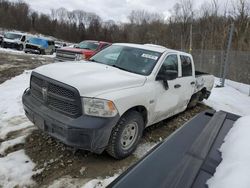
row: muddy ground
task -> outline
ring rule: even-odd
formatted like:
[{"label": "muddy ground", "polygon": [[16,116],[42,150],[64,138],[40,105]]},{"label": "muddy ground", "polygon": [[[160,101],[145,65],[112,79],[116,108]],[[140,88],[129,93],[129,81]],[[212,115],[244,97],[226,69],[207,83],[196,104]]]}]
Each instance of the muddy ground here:
[{"label": "muddy ground", "polygon": [[20,74],[25,70],[30,70],[35,68],[44,64],[47,64],[52,62],[55,60],[51,57],[38,55],[27,54],[21,53],[14,54],[16,53],[11,53],[3,51],[4,52],[0,51],[0,84],[4,82],[5,80],[10,79],[10,78]]},{"label": "muddy ground", "polygon": [[[83,183],[95,178],[100,177],[112,176],[117,173],[120,173],[139,160],[134,154],[123,160],[116,160],[112,158],[106,153],[99,155],[84,151],[80,151],[74,152],[63,144],[48,136],[35,128],[33,131],[26,139],[26,143],[17,145],[16,146],[7,150],[5,154],[21,149],[25,149],[26,153],[36,165],[35,170],[41,170],[41,173],[36,174],[33,178],[37,184],[36,187],[46,187],[56,180],[65,177],[73,178],[74,181]],[[186,111],[167,120],[163,121],[148,128],[144,131],[144,135],[141,141],[141,144],[148,143],[156,143],[164,139],[189,120],[199,113],[209,108],[203,104],[198,104],[198,106],[192,109],[186,110]],[[25,70],[34,68],[41,65],[53,62],[52,58],[40,56],[22,55],[17,55],[0,52],[0,83],[8,79],[21,73]],[[17,132],[12,132],[7,137],[8,140],[18,134]],[[66,185],[61,187],[71,187]]]}]

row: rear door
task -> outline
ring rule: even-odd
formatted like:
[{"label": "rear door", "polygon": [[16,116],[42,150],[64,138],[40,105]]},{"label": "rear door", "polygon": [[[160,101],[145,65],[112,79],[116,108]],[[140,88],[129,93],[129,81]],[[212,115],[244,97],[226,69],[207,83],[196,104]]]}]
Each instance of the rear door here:
[{"label": "rear door", "polygon": [[179,79],[181,83],[183,92],[182,95],[182,101],[184,106],[186,107],[192,96],[195,90],[195,78],[194,74],[195,74],[193,61],[191,56],[184,54],[182,54],[178,57],[180,58],[181,70],[181,76]]}]

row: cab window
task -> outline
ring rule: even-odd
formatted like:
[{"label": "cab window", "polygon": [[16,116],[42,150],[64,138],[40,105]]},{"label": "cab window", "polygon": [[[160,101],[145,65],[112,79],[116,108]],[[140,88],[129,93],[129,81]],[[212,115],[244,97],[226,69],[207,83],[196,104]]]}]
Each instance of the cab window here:
[{"label": "cab window", "polygon": [[192,76],[192,65],[191,58],[187,56],[181,55],[180,56],[181,61],[182,73],[182,77]]},{"label": "cab window", "polygon": [[163,74],[167,72],[165,71],[176,71],[178,74],[178,60],[177,55],[173,54],[174,55],[169,55],[164,61],[160,70],[159,74]]}]

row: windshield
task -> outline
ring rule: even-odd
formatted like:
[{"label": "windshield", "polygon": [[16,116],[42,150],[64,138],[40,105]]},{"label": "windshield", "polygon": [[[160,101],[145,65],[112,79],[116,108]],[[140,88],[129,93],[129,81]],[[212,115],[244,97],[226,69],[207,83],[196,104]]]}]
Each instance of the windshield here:
[{"label": "windshield", "polygon": [[30,38],[28,42],[32,44],[38,45],[43,47],[44,48],[48,48],[48,41],[40,38]]},{"label": "windshield", "polygon": [[98,48],[99,44],[98,42],[82,41],[84,42],[82,42],[75,46],[77,48],[85,49],[92,50],[96,50]]},{"label": "windshield", "polygon": [[142,49],[123,46],[113,45],[101,51],[95,55],[91,58],[90,57],[90,61],[95,61],[95,62],[104,64],[112,66],[126,71],[135,73],[143,75],[149,75],[152,71],[156,63],[160,57],[162,53]]},{"label": "windshield", "polygon": [[16,39],[21,39],[22,35],[13,33],[6,33],[5,32],[4,37],[8,39],[13,39],[11,40]]}]

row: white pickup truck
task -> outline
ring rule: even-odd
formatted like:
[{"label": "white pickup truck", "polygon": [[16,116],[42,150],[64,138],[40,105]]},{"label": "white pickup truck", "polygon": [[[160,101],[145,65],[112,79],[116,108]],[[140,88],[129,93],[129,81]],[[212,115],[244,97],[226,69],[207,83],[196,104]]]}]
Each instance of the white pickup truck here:
[{"label": "white pickup truck", "polygon": [[88,61],[56,63],[39,67],[32,72],[30,83],[30,87],[26,89],[23,95],[23,102],[25,113],[30,120],[41,129],[66,144],[75,148],[87,150],[97,153],[101,153],[105,150],[113,157],[119,159],[125,158],[134,151],[142,135],[145,128],[160,121],[183,111],[188,107],[194,107],[197,102],[209,97],[214,81],[214,76],[198,72],[196,74],[192,56],[186,53],[165,48],[160,46],[121,43],[119,44],[114,44],[96,54]]}]

